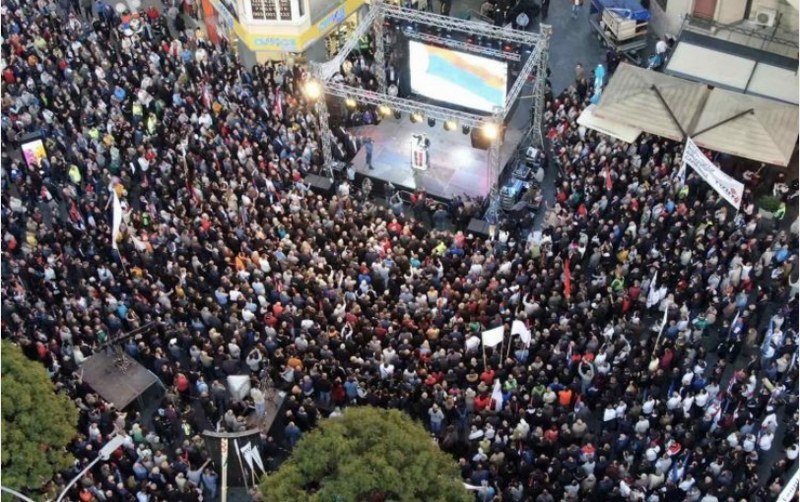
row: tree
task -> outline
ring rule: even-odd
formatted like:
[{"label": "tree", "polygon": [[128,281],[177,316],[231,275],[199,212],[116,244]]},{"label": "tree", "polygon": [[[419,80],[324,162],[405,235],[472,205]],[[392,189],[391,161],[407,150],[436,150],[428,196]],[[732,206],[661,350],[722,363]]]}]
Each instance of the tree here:
[{"label": "tree", "polygon": [[72,464],[72,458],[65,448],[77,434],[78,410],[66,395],[55,393],[54,387],[43,366],[26,358],[19,347],[3,339],[1,359],[2,409],[2,448],[1,457],[3,485],[18,490],[37,490],[57,472],[67,468]]},{"label": "tree", "polygon": [[405,500],[468,501],[474,499],[460,481],[456,463],[433,442],[423,427],[399,411],[365,407],[348,408],[341,417],[323,420],[316,429],[304,435],[297,444],[290,458],[276,472],[262,479],[261,490],[265,501],[305,500],[318,501],[362,501]]}]

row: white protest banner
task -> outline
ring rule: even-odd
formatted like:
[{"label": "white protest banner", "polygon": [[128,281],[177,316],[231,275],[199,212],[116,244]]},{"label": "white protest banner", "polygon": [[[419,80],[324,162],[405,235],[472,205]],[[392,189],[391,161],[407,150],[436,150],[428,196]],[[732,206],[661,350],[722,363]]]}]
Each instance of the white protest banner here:
[{"label": "white protest banner", "polygon": [[531,333],[523,321],[517,319],[513,321],[511,331],[512,336],[515,335],[519,335],[521,339],[526,346],[530,346],[531,340]]},{"label": "white protest banner", "polygon": [[484,331],[481,336],[484,346],[493,347],[502,343],[504,336],[504,326],[499,326],[499,327]]},{"label": "white protest banner", "polygon": [[122,218],[122,211],[121,204],[116,191],[112,189],[112,207],[113,211],[112,218],[112,248],[116,250],[118,249],[118,240]]},{"label": "white protest banner", "polygon": [[738,210],[741,204],[744,188],[743,184],[726,174],[708,159],[691,139],[687,138],[683,156],[684,162],[693,168],[709,185]]}]

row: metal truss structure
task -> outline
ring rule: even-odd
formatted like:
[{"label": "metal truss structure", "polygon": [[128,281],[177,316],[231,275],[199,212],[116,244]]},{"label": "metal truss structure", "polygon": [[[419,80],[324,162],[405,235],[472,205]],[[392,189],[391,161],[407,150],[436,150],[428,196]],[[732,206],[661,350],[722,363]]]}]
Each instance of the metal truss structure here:
[{"label": "metal truss structure", "polygon": [[469,43],[454,39],[418,32],[411,32],[406,34],[407,37],[425,42],[446,46],[450,48],[489,56],[501,59],[516,61],[520,61],[521,57],[519,53],[513,53]]},{"label": "metal truss structure", "polygon": [[[325,164],[330,167],[334,162],[331,152],[332,133],[329,128],[328,112],[325,100],[326,95],[355,100],[359,102],[442,121],[454,121],[471,128],[493,125],[500,129],[510,113],[523,88],[535,71],[532,114],[533,141],[538,146],[542,146],[543,135],[541,130],[549,44],[551,29],[550,25],[541,25],[540,34],[495,26],[485,23],[454,18],[389,4],[381,0],[372,0],[370,9],[336,55],[328,62],[310,65],[311,77],[319,82],[322,92],[315,105],[320,121],[321,146]],[[471,113],[400,97],[389,93],[386,85],[384,41],[384,23],[388,18],[416,28],[408,37],[505,60],[525,61],[506,98],[505,107],[496,108],[491,115]],[[356,47],[360,38],[371,31],[373,35],[377,91],[371,91],[350,85],[334,77],[339,73],[347,57]],[[491,142],[487,157],[487,165],[492,183],[492,201],[496,203],[501,165],[501,133]],[[500,42],[518,44],[518,52],[514,53],[478,44],[472,44],[441,36],[443,30],[445,34],[457,32]],[[423,28],[438,28],[439,36],[424,32]]]}]

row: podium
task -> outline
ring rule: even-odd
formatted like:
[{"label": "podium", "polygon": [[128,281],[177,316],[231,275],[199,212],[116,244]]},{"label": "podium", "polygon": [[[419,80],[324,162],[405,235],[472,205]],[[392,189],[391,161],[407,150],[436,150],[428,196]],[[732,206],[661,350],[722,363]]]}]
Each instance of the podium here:
[{"label": "podium", "polygon": [[413,134],[411,140],[411,168],[419,170],[427,170],[429,167],[429,152],[430,142],[426,134]]}]

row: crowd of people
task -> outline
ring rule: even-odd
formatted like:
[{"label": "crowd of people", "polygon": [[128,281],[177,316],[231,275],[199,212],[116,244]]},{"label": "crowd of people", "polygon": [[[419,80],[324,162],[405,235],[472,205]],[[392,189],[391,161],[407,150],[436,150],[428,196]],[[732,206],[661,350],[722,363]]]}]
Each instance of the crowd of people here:
[{"label": "crowd of people", "polygon": [[[244,69],[225,47],[214,47],[196,33],[147,30],[130,36],[119,30],[115,12],[85,19],[68,3],[8,1],[3,3],[2,334],[46,367],[59,391],[67,393],[80,409],[79,434],[69,447],[77,462],[42,489],[51,496],[93,459],[112,433],[125,436],[125,444],[106,461],[101,461],[68,493],[71,500],[213,500],[219,491],[219,474],[200,434],[203,429],[242,430],[266,412],[264,381],[287,391],[277,429],[261,435],[262,456],[276,460],[320,419],[355,404],[399,408],[423,422],[445,451],[452,453],[478,500],[667,500],[712,501],[774,499],[797,461],[797,238],[757,212],[750,191],[736,212],[694,174],[679,178],[680,145],[646,135],[630,146],[578,127],[575,120],[591,95],[591,83],[582,80],[548,102],[545,120],[557,170],[556,195],[540,230],[497,240],[431,227],[424,207],[386,206],[350,188],[330,197],[312,193],[302,178],[323,168],[317,119],[301,91],[304,68],[275,62]],[[80,364],[106,344],[136,329],[139,334],[119,342],[127,353],[159,377],[168,389],[153,416],[118,409],[83,382]],[[511,325],[522,320],[531,339],[510,336],[499,346],[484,349],[473,341],[489,328]],[[25,134],[41,130],[48,156],[31,167],[13,154]],[[239,374],[251,375],[253,390],[243,402],[231,398],[225,378]],[[113,243],[109,203],[114,193],[123,211],[120,235]],[[457,226],[471,209],[456,200],[447,210]]]}]

